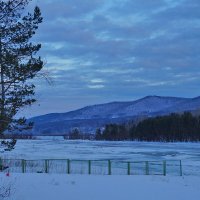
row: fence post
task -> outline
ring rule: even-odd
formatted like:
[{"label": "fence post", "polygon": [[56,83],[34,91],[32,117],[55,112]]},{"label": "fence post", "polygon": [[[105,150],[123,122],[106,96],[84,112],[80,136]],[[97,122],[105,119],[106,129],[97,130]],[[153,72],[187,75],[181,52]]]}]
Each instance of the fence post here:
[{"label": "fence post", "polygon": [[108,175],[111,175],[111,162],[112,161],[108,160]]},{"label": "fence post", "polygon": [[3,162],[0,156],[0,171],[3,170]]},{"label": "fence post", "polygon": [[21,161],[22,171],[22,173],[25,173],[25,168],[26,162],[23,158]]},{"label": "fence post", "polygon": [[26,172],[26,160],[24,160],[24,172]]},{"label": "fence post", "polygon": [[183,173],[182,172],[182,161],[180,159],[180,175],[181,177]]},{"label": "fence post", "polygon": [[68,158],[67,163],[67,173],[70,174],[70,160]]},{"label": "fence post", "polygon": [[88,174],[91,174],[91,160],[88,160]]},{"label": "fence post", "polygon": [[166,176],[166,161],[163,161],[163,175]]},{"label": "fence post", "polygon": [[130,162],[127,162],[127,174],[130,175]]},{"label": "fence post", "polygon": [[21,161],[22,173],[24,173],[24,169],[23,158]]},{"label": "fence post", "polygon": [[49,160],[45,160],[45,173],[48,173],[49,171]]},{"label": "fence post", "polygon": [[147,161],[145,161],[146,176],[147,175],[149,175],[149,162]]}]

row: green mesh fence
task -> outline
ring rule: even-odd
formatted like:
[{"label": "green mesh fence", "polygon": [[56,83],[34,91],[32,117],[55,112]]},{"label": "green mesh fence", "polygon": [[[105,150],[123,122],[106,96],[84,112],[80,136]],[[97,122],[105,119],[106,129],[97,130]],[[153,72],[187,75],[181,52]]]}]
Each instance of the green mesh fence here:
[{"label": "green mesh fence", "polygon": [[34,160],[5,159],[1,159],[0,165],[2,165],[2,169],[8,167],[9,172],[24,173],[49,173],[72,174],[83,174],[106,175],[165,175],[178,175],[182,176],[183,172],[182,171],[182,162],[179,160],[155,161],[128,161],[106,160],[80,160],[58,159]]},{"label": "green mesh fence", "polygon": [[71,160],[70,163],[70,173],[73,174],[88,174],[88,161],[86,160]]},{"label": "green mesh fence", "polygon": [[108,165],[109,161],[107,160],[92,160],[91,163],[91,174],[108,175],[109,173]]},{"label": "green mesh fence", "polygon": [[44,164],[46,164],[44,160],[22,160],[22,173],[24,170],[24,173],[42,173],[46,172],[45,169],[46,169],[46,165]]},{"label": "green mesh fence", "polygon": [[129,174],[128,171],[128,166],[129,168],[128,163],[129,162],[124,162],[112,161],[111,164],[111,174],[116,175],[125,175]]},{"label": "green mesh fence", "polygon": [[166,175],[166,169],[165,171],[166,167],[165,162],[161,161],[152,161],[148,162],[148,160],[146,163],[149,175]]},{"label": "green mesh fence", "polygon": [[146,167],[145,163],[147,162],[139,161],[133,161],[135,162],[131,162],[130,165],[130,175],[142,175],[146,174]]},{"label": "green mesh fence", "polygon": [[166,173],[169,174],[174,175],[178,175],[182,176],[183,175],[182,166],[182,161],[180,160],[178,161],[170,160],[166,162]]},{"label": "green mesh fence", "polygon": [[5,167],[9,167],[9,171],[11,172],[15,172],[20,173],[22,172],[22,160],[18,159],[20,160],[14,159],[16,160],[10,159],[2,159],[2,166]]},{"label": "green mesh fence", "polygon": [[68,173],[69,169],[68,163],[69,165],[69,160],[49,160],[49,173],[62,173],[60,174],[64,173]]}]

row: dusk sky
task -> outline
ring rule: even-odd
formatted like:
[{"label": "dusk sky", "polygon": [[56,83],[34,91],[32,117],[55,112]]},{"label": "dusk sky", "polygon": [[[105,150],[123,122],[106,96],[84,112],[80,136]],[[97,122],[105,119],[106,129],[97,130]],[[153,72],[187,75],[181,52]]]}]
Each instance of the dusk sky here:
[{"label": "dusk sky", "polygon": [[37,86],[36,97],[38,101],[35,105],[23,112],[27,117],[54,112],[65,112],[83,107],[83,106],[109,102],[114,101],[128,101],[137,99],[149,95],[192,97],[199,96],[200,78],[200,0],[33,0],[29,7],[38,5],[41,9],[44,20],[34,38],[34,41],[42,44],[42,48],[39,53],[45,62],[45,70],[47,70],[53,82],[53,85],[48,85],[46,81],[41,79],[34,80]]}]

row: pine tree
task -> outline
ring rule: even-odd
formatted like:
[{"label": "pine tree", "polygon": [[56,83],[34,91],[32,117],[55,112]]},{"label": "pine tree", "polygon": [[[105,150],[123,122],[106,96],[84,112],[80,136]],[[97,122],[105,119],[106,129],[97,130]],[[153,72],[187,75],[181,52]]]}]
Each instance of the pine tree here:
[{"label": "pine tree", "polygon": [[38,26],[42,21],[41,13],[39,7],[35,7],[34,12],[23,15],[23,13],[26,7],[31,0],[0,0],[0,134],[3,134],[6,130],[12,133],[16,131],[20,131],[31,127],[31,123],[27,124],[25,118],[16,119],[15,116],[21,108],[30,105],[36,101],[34,98],[34,91],[35,85],[30,82],[38,73],[42,69],[43,65],[42,59],[35,54],[40,50],[41,46],[40,44],[34,44],[30,41],[35,32],[38,28]]},{"label": "pine tree", "polygon": [[99,127],[97,130],[96,128],[95,137],[96,140],[101,140],[102,139],[102,135],[101,130]]}]

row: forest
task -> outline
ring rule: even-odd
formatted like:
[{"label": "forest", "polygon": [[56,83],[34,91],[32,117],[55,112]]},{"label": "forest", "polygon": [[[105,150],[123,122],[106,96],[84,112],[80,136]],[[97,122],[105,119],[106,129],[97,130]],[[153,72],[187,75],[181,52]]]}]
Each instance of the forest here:
[{"label": "forest", "polygon": [[165,116],[161,116],[153,118],[149,118],[142,121],[136,124],[134,122],[130,122],[123,124],[110,124],[106,125],[104,129],[96,129],[95,140],[105,140],[116,141],[125,140],[148,141],[152,141],[173,142],[177,142],[200,141],[200,116],[193,116],[190,112],[186,112],[182,114],[175,114],[175,113]]}]

